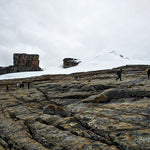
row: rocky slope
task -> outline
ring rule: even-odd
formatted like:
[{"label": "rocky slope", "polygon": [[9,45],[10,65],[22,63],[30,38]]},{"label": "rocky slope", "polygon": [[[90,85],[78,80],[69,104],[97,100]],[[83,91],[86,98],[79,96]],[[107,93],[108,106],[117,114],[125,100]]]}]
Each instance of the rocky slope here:
[{"label": "rocky slope", "polygon": [[[150,80],[148,80],[145,70],[148,66],[125,66],[123,69],[123,75],[122,77],[123,81],[116,81],[116,69],[91,72],[73,74],[69,75],[47,75],[39,77],[23,79],[5,80],[0,82],[1,91],[0,92],[0,150],[79,150],[150,150]],[[24,90],[16,88],[16,84],[22,80],[25,84]],[[5,84],[10,85],[9,91],[5,92]],[[30,82],[30,89],[27,89],[27,82]]]}]

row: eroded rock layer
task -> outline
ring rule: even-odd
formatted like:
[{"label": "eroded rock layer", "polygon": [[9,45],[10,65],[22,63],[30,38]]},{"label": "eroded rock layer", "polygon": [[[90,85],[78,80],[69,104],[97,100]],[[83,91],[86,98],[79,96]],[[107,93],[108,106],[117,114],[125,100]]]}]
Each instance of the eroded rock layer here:
[{"label": "eroded rock layer", "polygon": [[[10,80],[3,80],[0,84],[1,89],[0,94],[0,149],[15,150],[76,150],[150,150],[150,83],[144,70],[148,66],[125,66],[123,69],[123,75],[122,77],[123,81],[115,81],[116,75],[115,76],[116,69],[66,75],[50,75],[33,78]],[[16,84],[22,80],[26,86],[22,89],[16,88]],[[5,86],[6,84],[10,85],[9,91],[5,92]],[[30,82],[30,89],[27,88],[27,82]],[[80,76],[80,79],[75,77]]]}]

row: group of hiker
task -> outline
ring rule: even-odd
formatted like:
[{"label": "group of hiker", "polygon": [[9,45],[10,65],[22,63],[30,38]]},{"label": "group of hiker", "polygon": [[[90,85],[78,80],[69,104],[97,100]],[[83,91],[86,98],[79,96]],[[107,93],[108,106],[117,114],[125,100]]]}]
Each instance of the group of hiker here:
[{"label": "group of hiker", "polygon": [[[116,74],[117,74],[116,82],[119,78],[120,80],[121,81],[122,81],[122,77],[121,79],[122,73],[122,68],[119,69],[121,70],[118,70]],[[148,68],[145,70],[147,72],[148,80],[150,77],[150,68]]]},{"label": "group of hiker", "polygon": [[[19,88],[24,89],[24,82],[21,81],[20,83],[17,83],[16,88],[19,89]],[[8,92],[10,88],[10,85],[6,85],[6,92]],[[30,82],[27,82],[27,87],[29,90],[30,86]]]},{"label": "group of hiker", "polygon": [[[121,69],[116,72],[117,75],[116,82],[119,78],[121,82],[122,80],[122,68],[119,68]],[[17,88],[19,88],[23,89],[24,87],[24,83],[22,81],[19,83],[17,83]],[[145,70],[147,72],[148,80],[150,77],[150,68],[148,68]],[[10,85],[6,85],[6,91],[9,91]],[[27,87],[29,90],[30,86],[30,82],[27,82]],[[76,76],[75,79],[78,79]]]}]

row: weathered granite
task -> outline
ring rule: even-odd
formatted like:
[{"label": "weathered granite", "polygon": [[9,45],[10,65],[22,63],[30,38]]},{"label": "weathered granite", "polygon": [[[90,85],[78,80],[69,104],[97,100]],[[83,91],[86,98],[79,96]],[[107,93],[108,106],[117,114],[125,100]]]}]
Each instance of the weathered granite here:
[{"label": "weathered granite", "polygon": [[[80,73],[67,75],[49,75],[32,78],[9,80],[2,80],[0,83],[1,92],[0,90],[0,149],[15,150],[48,150],[46,149],[53,150],[150,150],[150,80],[147,79],[147,75],[145,71],[146,66],[125,66],[123,69],[123,75],[122,77],[123,81],[115,81],[116,76],[115,72],[117,68],[110,70]],[[22,81],[26,84],[24,89],[16,89],[16,83]],[[5,85],[9,83],[10,87],[8,92],[5,91]],[[27,89],[27,82],[31,83],[30,89]],[[81,76],[80,80],[76,80],[75,76]],[[127,87],[131,84],[130,88]]]}]

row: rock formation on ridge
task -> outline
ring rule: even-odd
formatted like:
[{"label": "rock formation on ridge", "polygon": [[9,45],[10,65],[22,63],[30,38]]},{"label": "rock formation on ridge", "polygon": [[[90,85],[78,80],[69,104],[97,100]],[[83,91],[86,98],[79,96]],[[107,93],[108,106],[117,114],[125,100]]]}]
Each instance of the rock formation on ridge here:
[{"label": "rock formation on ridge", "polygon": [[3,74],[18,72],[31,71],[39,71],[43,70],[39,67],[39,55],[35,54],[23,54],[25,53],[21,54],[15,53],[13,56],[13,66],[4,67],[0,67],[0,75]]},{"label": "rock formation on ridge", "polygon": [[14,66],[17,67],[21,66],[19,67],[23,66],[30,67],[30,66],[34,67],[39,68],[39,55],[35,54],[21,54],[15,53],[13,56]]},{"label": "rock formation on ridge", "polygon": [[73,58],[64,58],[63,61],[63,68],[67,68],[75,66],[79,64],[80,63],[82,62],[77,59]]}]

